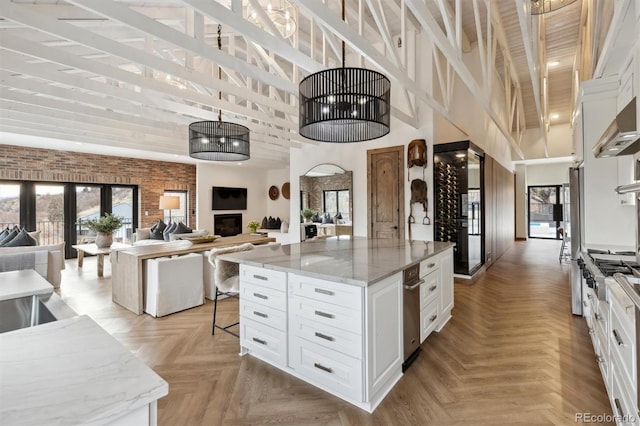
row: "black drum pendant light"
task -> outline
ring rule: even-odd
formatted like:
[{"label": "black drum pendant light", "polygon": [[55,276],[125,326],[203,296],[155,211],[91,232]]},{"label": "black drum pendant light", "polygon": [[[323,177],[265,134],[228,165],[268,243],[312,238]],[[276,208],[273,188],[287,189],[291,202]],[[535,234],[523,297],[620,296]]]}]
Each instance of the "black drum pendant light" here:
[{"label": "black drum pendant light", "polygon": [[[320,71],[304,78],[299,84],[299,133],[308,139],[333,143],[346,143],[372,140],[388,134],[390,130],[390,80],[379,72],[362,68],[345,68],[345,42],[342,40],[342,67]],[[342,0],[342,19],[345,20],[345,6]]]},{"label": "black drum pendant light", "polygon": [[[246,127],[238,124],[222,121],[222,112],[220,108],[218,115],[218,121],[205,121],[195,122],[189,125],[189,155],[193,158],[214,161],[241,161],[250,159],[250,130]],[[222,47],[221,40],[221,25],[218,25],[218,47],[220,51]],[[218,77],[221,81],[222,72],[220,67],[218,67]],[[219,99],[222,100],[222,93],[219,91]]]}]

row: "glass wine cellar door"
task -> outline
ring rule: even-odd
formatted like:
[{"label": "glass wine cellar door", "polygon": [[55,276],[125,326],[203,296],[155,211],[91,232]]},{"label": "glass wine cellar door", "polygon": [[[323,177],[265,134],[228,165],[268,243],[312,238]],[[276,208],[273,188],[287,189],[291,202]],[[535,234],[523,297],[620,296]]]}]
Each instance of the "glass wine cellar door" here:
[{"label": "glass wine cellar door", "polygon": [[435,212],[434,241],[456,242],[454,250],[454,272],[458,274],[471,275],[484,264],[484,155],[483,151],[478,148],[469,141],[434,145],[434,182]]}]

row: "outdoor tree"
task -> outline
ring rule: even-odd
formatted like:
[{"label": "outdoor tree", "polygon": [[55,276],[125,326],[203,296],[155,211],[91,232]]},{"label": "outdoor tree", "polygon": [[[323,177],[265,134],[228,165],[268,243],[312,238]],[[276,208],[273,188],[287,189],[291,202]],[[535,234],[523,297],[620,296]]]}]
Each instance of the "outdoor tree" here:
[{"label": "outdoor tree", "polygon": [[60,197],[55,197],[50,200],[47,210],[47,215],[49,222],[59,222],[63,220],[64,216],[63,203],[63,199]]}]

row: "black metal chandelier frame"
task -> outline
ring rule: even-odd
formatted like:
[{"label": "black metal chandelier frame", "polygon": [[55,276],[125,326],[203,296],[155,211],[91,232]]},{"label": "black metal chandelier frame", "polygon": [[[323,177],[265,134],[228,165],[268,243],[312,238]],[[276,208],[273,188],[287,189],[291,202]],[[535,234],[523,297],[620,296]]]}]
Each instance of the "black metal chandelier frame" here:
[{"label": "black metal chandelier frame", "polygon": [[[323,142],[338,143],[360,142],[379,138],[389,133],[391,112],[390,101],[390,80],[384,75],[372,69],[345,67],[345,42],[342,40],[342,67],[319,71],[304,78],[299,84],[299,133],[306,138]],[[342,19],[345,20],[345,4],[342,0]]]}]

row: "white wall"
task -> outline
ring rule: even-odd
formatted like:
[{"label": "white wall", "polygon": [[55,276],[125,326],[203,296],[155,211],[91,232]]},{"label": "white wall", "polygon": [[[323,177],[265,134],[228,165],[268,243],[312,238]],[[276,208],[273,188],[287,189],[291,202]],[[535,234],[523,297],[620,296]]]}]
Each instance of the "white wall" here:
[{"label": "white wall", "polygon": [[534,165],[527,165],[526,170],[527,186],[547,185],[561,185],[569,182],[569,168],[573,165],[568,162],[566,163],[557,163]]},{"label": "white wall", "polygon": [[[290,224],[290,201],[282,196],[282,186],[285,182],[289,182],[290,171],[288,167],[287,168],[277,169],[271,169],[266,171],[266,179],[264,182],[264,193],[267,198],[267,209],[265,214],[267,217],[271,216],[275,218],[279,217],[281,220],[285,220]],[[276,200],[272,200],[267,196],[268,190],[272,185],[278,187],[280,194]],[[293,192],[289,193],[293,196]]]},{"label": "white wall", "polygon": [[[573,155],[573,130],[569,124],[559,124],[561,125],[550,126],[547,138],[547,149],[550,157],[564,157]],[[537,128],[526,130],[521,145],[522,149],[525,155],[525,159],[535,159],[546,158],[544,150],[544,142],[541,131]]]},{"label": "white wall", "polygon": [[[197,193],[196,220],[198,229],[206,229],[212,233],[214,229],[214,214],[237,213],[243,213],[243,232],[248,232],[247,223],[252,220],[261,221],[267,212],[268,189],[269,188],[266,169],[251,168],[235,163],[226,164],[216,163],[198,163],[196,169],[196,189]],[[211,211],[212,186],[247,187],[247,211]]]}]

